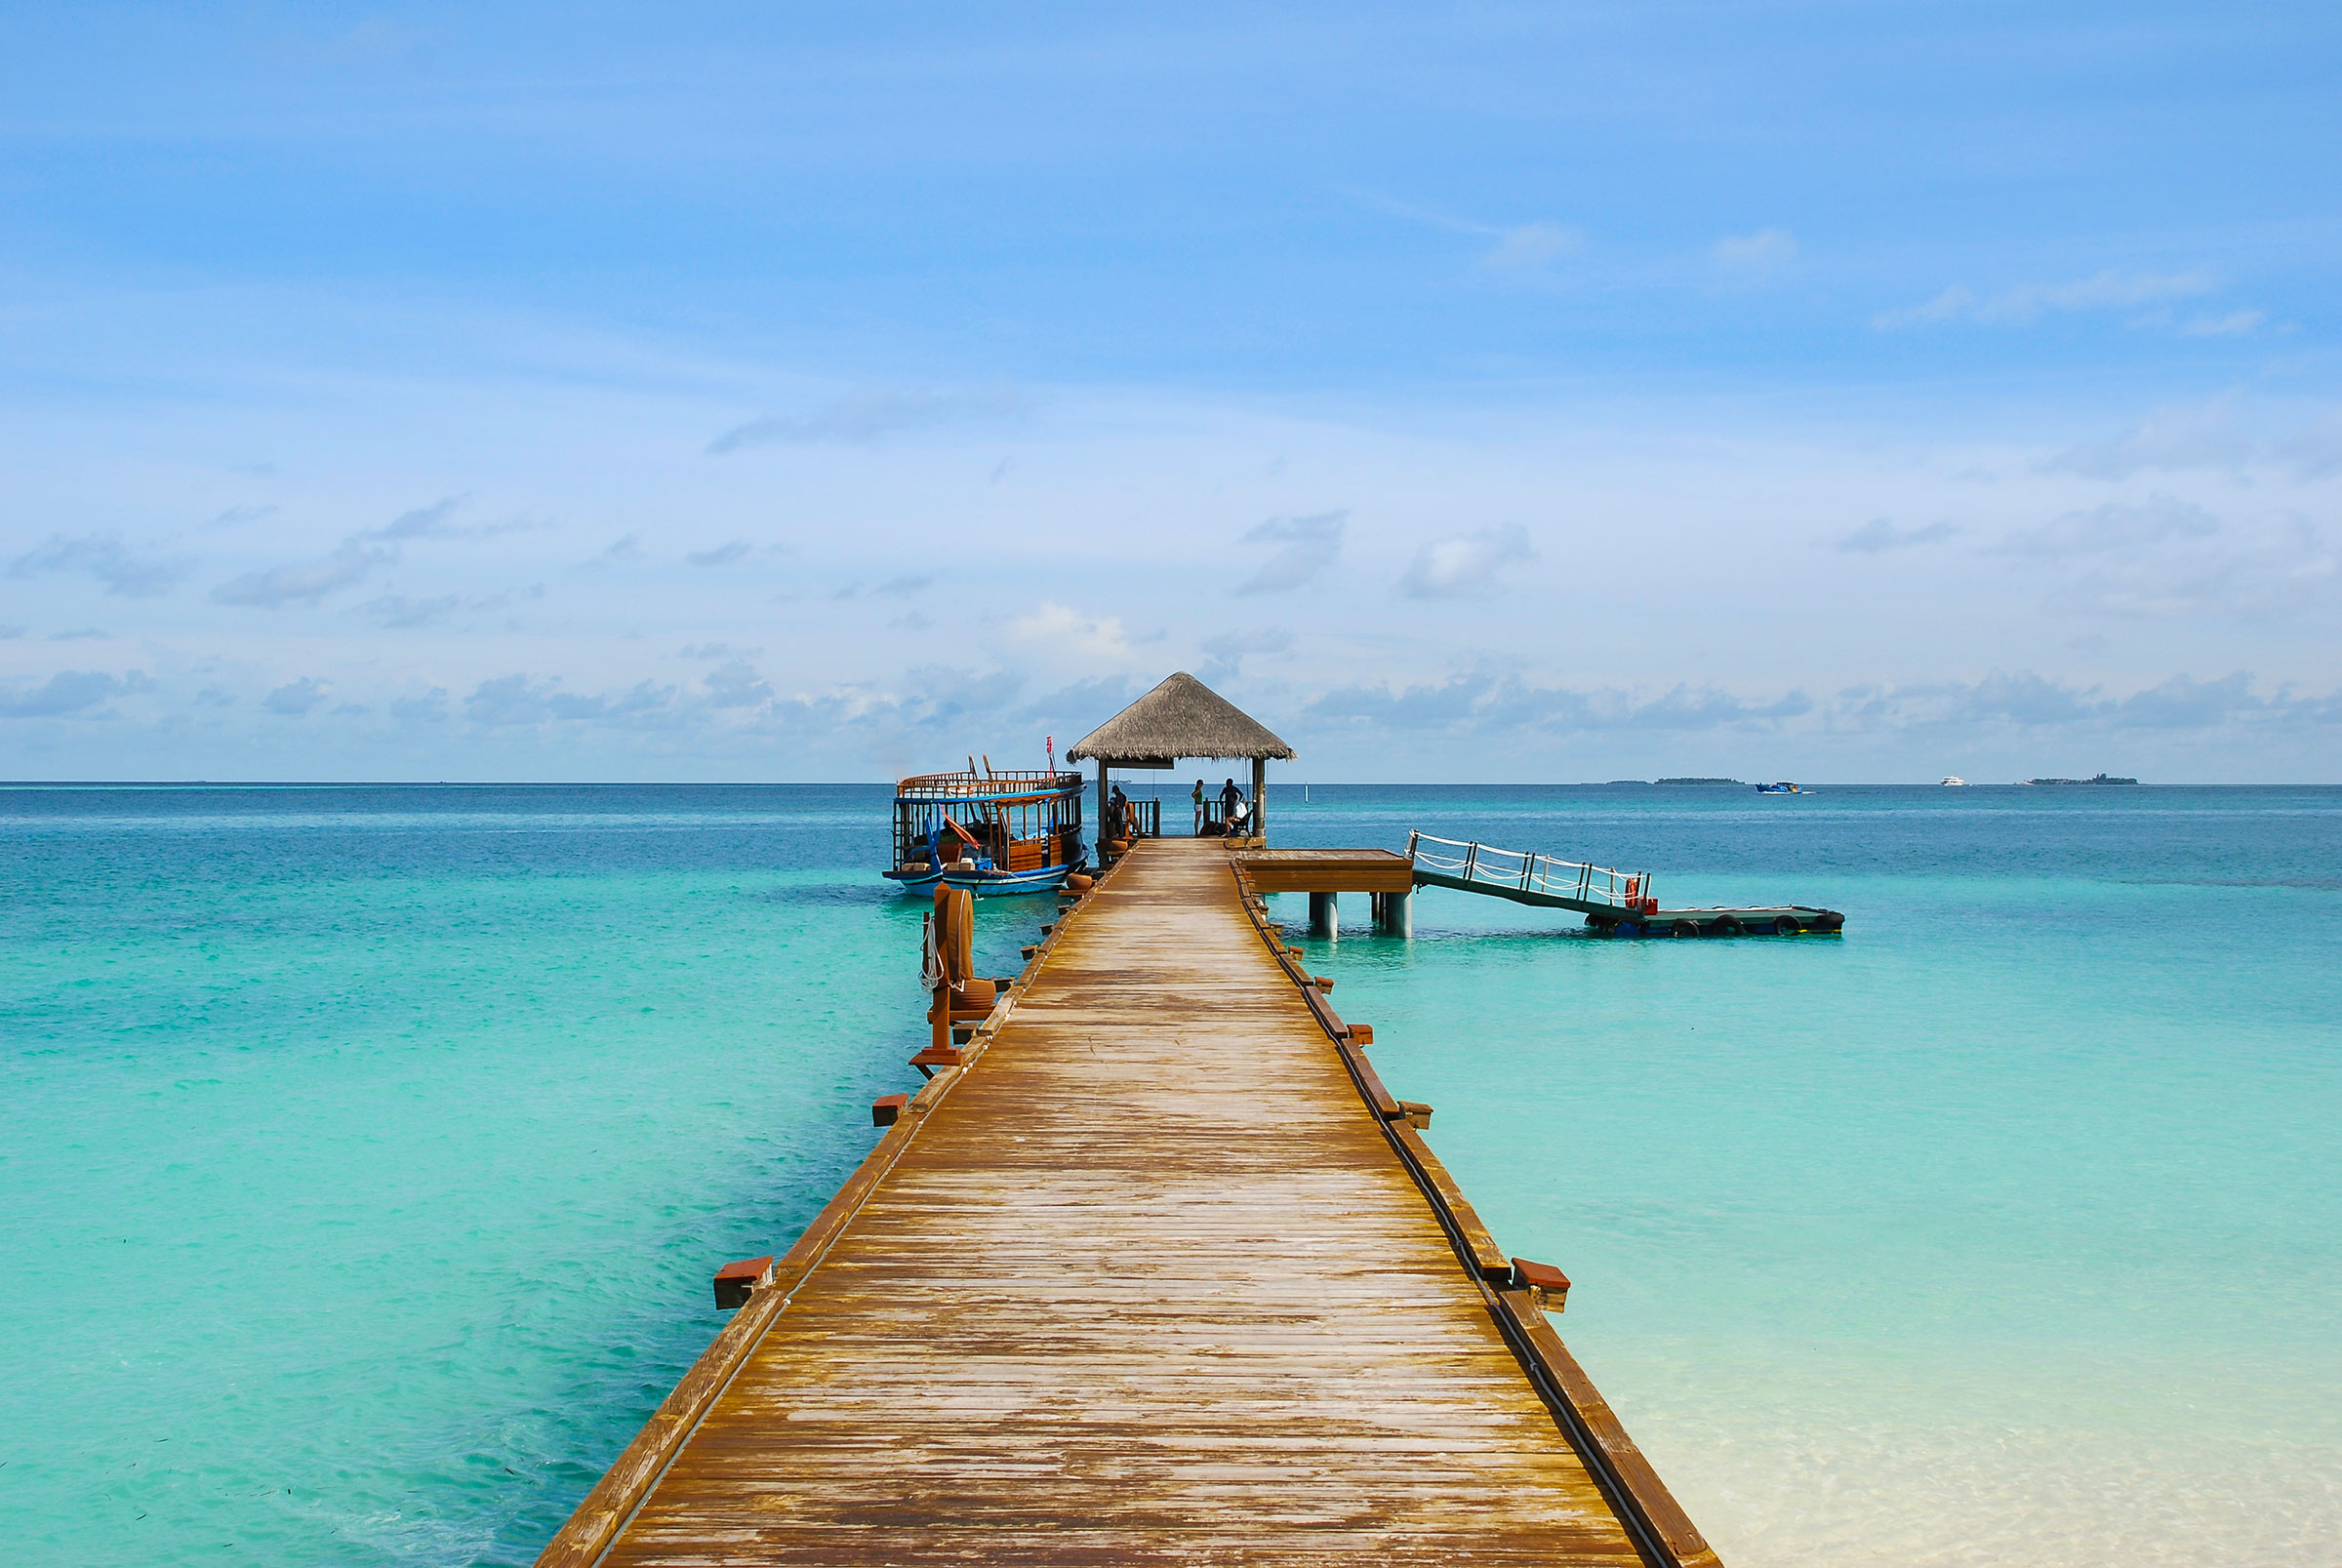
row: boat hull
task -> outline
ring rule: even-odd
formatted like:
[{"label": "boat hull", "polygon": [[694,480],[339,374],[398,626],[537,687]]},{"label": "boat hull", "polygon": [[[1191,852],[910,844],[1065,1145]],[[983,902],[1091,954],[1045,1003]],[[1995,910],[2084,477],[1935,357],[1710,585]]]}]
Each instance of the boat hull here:
[{"label": "boat hull", "polygon": [[1077,863],[1013,872],[996,870],[953,871],[907,871],[891,868],[880,873],[908,893],[930,893],[940,883],[983,897],[1029,895],[1053,891],[1061,887],[1067,876],[1081,868]]}]

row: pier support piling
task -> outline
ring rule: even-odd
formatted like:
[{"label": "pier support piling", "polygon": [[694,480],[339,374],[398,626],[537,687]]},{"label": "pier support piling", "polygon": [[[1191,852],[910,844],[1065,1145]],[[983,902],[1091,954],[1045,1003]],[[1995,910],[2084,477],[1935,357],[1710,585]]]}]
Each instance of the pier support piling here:
[{"label": "pier support piling", "polygon": [[1339,915],[1338,895],[1330,892],[1311,892],[1309,896],[1309,932],[1313,939],[1339,940]]},{"label": "pier support piling", "polygon": [[1371,895],[1373,928],[1379,933],[1411,939],[1411,919],[1412,892],[1400,893],[1380,893]]}]

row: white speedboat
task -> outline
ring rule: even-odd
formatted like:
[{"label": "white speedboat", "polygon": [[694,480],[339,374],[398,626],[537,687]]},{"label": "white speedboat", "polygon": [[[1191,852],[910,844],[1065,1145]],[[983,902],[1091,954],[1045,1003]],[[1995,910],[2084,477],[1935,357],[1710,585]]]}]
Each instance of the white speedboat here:
[{"label": "white speedboat", "polygon": [[1955,775],[1943,777],[1941,783],[1942,786],[1966,786],[1966,781],[1961,777]]}]

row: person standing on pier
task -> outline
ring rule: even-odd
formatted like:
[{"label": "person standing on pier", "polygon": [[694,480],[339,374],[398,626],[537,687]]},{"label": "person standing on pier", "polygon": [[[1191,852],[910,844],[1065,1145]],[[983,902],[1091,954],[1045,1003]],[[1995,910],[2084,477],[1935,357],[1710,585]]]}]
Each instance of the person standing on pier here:
[{"label": "person standing on pier", "polygon": [[1234,832],[1238,810],[1244,800],[1244,794],[1232,777],[1226,781],[1220,795],[1222,810],[1222,832],[1226,834]]},{"label": "person standing on pier", "polygon": [[1203,780],[1198,778],[1195,782],[1192,793],[1193,811],[1193,836],[1202,837],[1205,797],[1205,787]]}]

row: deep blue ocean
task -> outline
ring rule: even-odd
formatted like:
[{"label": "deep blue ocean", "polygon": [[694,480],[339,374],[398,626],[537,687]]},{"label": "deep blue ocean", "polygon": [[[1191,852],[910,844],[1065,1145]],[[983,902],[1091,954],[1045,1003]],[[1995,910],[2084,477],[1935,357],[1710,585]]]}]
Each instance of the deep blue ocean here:
[{"label": "deep blue ocean", "polygon": [[[1599,941],[1564,916],[1437,889],[1418,894],[1411,941],[1368,934],[1362,897],[1312,954],[1394,1092],[1437,1106],[1430,1137],[1510,1251],[1558,1262],[1576,1281],[1560,1331],[1729,1564],[2299,1564],[2342,1559],[2342,788],[1832,787],[1794,797],[1719,788],[1301,785],[1274,782],[1269,822],[1275,843],[1403,847],[1409,828],[1650,872],[1663,904],[1824,904],[1848,915],[1842,938]],[[0,1532],[13,1564],[526,1563],[719,1325],[707,1279],[724,1260],[783,1249],[874,1140],[868,1102],[917,1083],[919,906],[882,883],[887,791],[881,786],[0,787]],[[1053,905],[1006,899],[980,907],[985,965],[1007,973]],[[1300,940],[1304,900],[1277,905]]]}]

